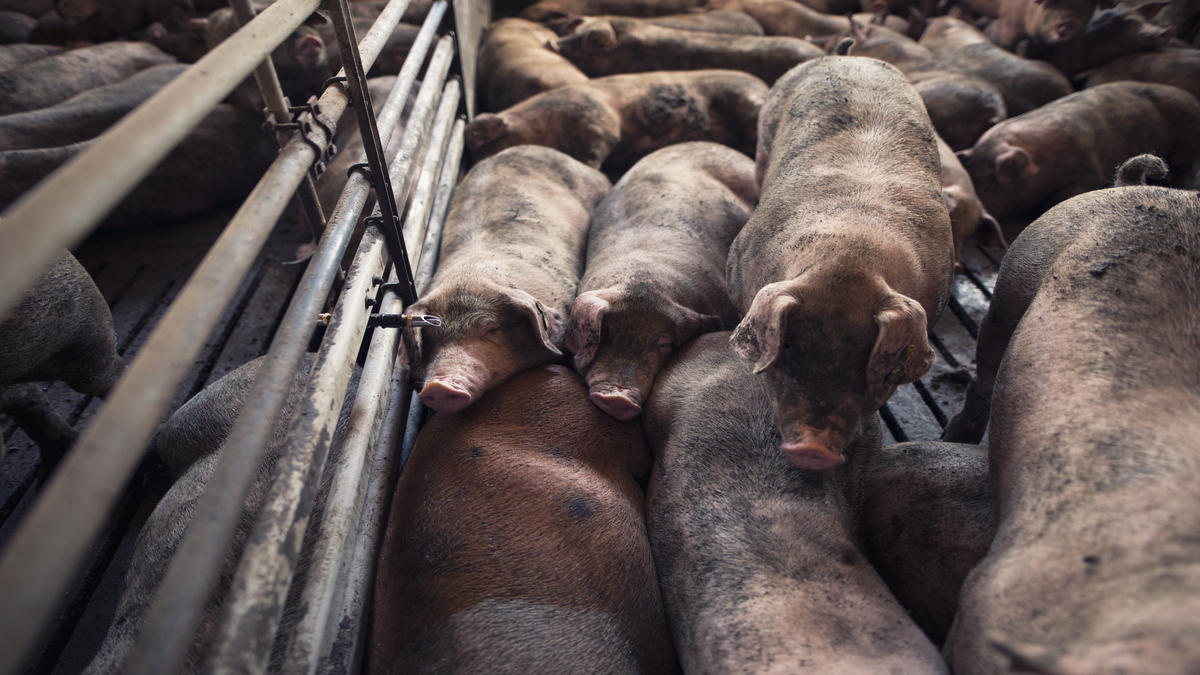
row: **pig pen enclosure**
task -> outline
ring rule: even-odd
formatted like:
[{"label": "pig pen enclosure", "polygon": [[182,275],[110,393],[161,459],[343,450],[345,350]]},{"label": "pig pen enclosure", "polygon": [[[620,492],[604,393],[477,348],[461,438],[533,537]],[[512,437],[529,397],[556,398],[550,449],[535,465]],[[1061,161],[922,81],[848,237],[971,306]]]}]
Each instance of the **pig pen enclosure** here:
[{"label": "pig pen enclosure", "polygon": [[[463,158],[463,119],[474,112],[476,44],[491,12],[485,2],[435,3],[379,118],[381,145],[367,144],[366,169],[355,173],[308,263],[293,261],[311,235],[300,223],[294,194],[327,151],[331,124],[359,93],[365,71],[409,3],[393,0],[360,44],[362,64],[343,83],[331,82],[315,106],[287,109],[266,93],[280,135],[294,134],[246,203],[159,228],[94,230],[97,223],[190,128],[316,7],[319,0],[279,0],[253,20],[258,31],[242,30],[113,129],[100,143],[4,213],[0,292],[5,308],[15,302],[62,246],[71,247],[112,310],[119,352],[131,368],[104,403],[58,383],[45,388],[50,401],[82,435],[56,467],[44,464],[36,444],[7,417],[1,417],[5,450],[0,479],[0,673],[74,673],[83,671],[106,634],[135,538],[172,478],[148,445],[161,420],[210,383],[264,353],[267,363],[224,450],[222,461],[147,620],[128,672],[168,672],[182,658],[210,587],[195,579],[214,579],[238,511],[247,483],[302,353],[315,350],[318,359],[277,468],[269,509],[239,565],[238,597],[229,599],[215,650],[224,667],[262,671],[275,643],[286,672],[356,672],[362,654],[361,632],[377,540],[406,435],[410,443],[423,414],[395,357],[398,331],[380,327],[371,314],[399,314],[406,303],[405,275],[410,267],[418,288],[435,264],[437,238]],[[962,402],[971,373],[978,325],[985,313],[999,263],[996,253],[967,242],[951,301],[930,336],[938,357],[928,375],[899,389],[880,411],[886,442],[935,439]],[[404,229],[389,234],[387,199],[379,215],[382,232],[370,229],[342,280],[339,264],[366,197],[377,155],[392,131],[405,136],[389,174]],[[324,463],[354,360],[364,364],[346,446],[336,462]],[[319,529],[323,564],[310,570],[301,598],[287,596],[304,525]],[[335,483],[321,521],[307,519],[321,468]],[[304,609],[287,634],[275,634],[285,600]],[[402,242],[410,262],[397,271],[384,263]],[[347,29],[341,0],[328,3],[341,34]],[[402,125],[396,123],[411,91],[416,98]],[[342,45],[344,63],[356,60]],[[328,304],[336,281],[338,302]]]}]

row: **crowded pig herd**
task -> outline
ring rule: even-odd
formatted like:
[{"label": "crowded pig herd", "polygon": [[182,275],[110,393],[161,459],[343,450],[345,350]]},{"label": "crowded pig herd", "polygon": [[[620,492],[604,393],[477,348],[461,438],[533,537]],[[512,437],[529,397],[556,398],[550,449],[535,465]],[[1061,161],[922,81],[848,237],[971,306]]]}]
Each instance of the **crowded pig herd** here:
[{"label": "crowded pig herd", "polygon": [[[440,328],[405,329],[400,353],[423,403],[433,410],[398,481],[378,561],[364,666],[366,673],[803,673],[998,673],[1183,675],[1200,671],[1200,344],[1200,50],[1195,49],[1197,2],[1101,5],[1100,0],[875,0],[545,0],[499,4],[479,46],[479,112],[464,131],[473,166],[459,181],[445,224],[437,271],[407,312],[440,316]],[[0,58],[39,54],[0,71],[0,173],[7,204],[184,67],[187,39],[222,23],[189,2],[143,3],[141,26],[116,29],[122,15],[104,0],[61,0],[28,26],[41,44],[8,44]],[[88,673],[119,673],[258,366],[254,361],[204,390],[162,425],[154,446],[177,479],[141,533],[112,627]],[[899,387],[925,376],[938,356],[928,334],[948,303],[964,240],[1000,250],[1010,240],[979,335],[975,377],[943,437],[883,447],[878,411]],[[67,255],[39,284],[74,284],[67,308],[39,305],[36,292],[4,321],[63,337],[38,353],[0,342],[2,400],[36,396],[24,382],[53,378],[102,396],[122,372],[98,291]],[[163,188],[133,194],[106,223],[112,227],[163,224],[238,195],[179,205]],[[296,35],[275,58],[299,72],[327,72],[326,42],[313,27]],[[222,599],[215,590],[187,668],[200,672]],[[75,431],[26,412],[42,426],[47,453],[65,452]],[[251,91],[242,91],[222,114],[259,121]],[[264,465],[244,519],[251,522],[271,471]],[[212,172],[198,148],[178,172]],[[222,573],[226,588],[246,532],[240,532]],[[126,69],[99,83],[94,60]]]}]

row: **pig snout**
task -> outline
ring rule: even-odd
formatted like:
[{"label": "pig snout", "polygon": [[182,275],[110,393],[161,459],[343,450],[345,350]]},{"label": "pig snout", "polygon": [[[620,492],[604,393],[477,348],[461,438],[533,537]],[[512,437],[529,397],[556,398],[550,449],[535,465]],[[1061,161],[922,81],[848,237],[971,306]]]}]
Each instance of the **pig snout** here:
[{"label": "pig snout", "polygon": [[305,35],[296,40],[295,47],[297,59],[304,68],[311,69],[317,68],[321,64],[324,57],[325,47],[321,38],[315,35]]},{"label": "pig snout", "polygon": [[821,429],[803,427],[789,440],[785,440],[781,447],[782,453],[796,466],[804,469],[821,470],[831,468],[846,461],[841,449],[846,445],[845,435],[833,428]]},{"label": "pig snout", "polygon": [[598,390],[594,389],[589,396],[593,404],[615,419],[622,421],[630,420],[636,417],[641,413],[642,407],[639,401],[641,397],[637,391],[616,387]]},{"label": "pig snout", "polygon": [[449,413],[459,412],[470,404],[473,398],[468,388],[448,379],[440,379],[428,382],[420,392],[419,398],[424,405],[438,412]]}]

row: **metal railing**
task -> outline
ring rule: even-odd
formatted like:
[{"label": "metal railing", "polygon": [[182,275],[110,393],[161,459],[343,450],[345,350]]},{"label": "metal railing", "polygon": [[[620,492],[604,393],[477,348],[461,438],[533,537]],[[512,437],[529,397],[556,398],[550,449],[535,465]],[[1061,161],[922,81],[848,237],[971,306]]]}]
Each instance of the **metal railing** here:
[{"label": "metal railing", "polygon": [[[377,120],[369,103],[357,106],[366,148],[326,226],[218,463],[187,534],[168,568],[126,671],[132,673],[173,673],[184,660],[252,482],[265,458],[267,439],[337,273],[375,177],[392,176],[376,186],[381,203],[361,241],[272,476],[272,484],[244,553],[211,650],[208,671],[264,672],[273,644],[317,486],[322,469],[332,472],[332,487],[303,594],[306,611],[287,634],[287,672],[350,672],[361,649],[360,631],[386,499],[411,398],[404,373],[395,364],[397,330],[375,329],[343,448],[336,464],[323,467],[354,361],[367,330],[371,307],[397,314],[412,288],[403,275],[411,268],[418,280],[429,277],[462,152],[461,82],[448,76],[455,52],[452,36],[435,37],[448,12],[447,0],[438,0],[432,8]],[[311,168],[323,156],[352,95],[364,104],[364,76],[407,7],[409,0],[391,0],[355,51],[344,0],[330,0],[346,69],[296,121],[299,127],[209,251],[85,433],[58,468],[0,557],[0,675],[17,672],[105,523],[187,371],[297,188],[312,214]],[[7,310],[51,261],[59,247],[79,243],[219,101],[254,69],[276,123],[290,122],[267,55],[315,10],[319,0],[279,0],[255,17],[247,0],[234,0],[235,15],[254,30],[239,30],[107,132],[87,151],[43,181],[6,211],[0,230],[0,315]],[[384,168],[381,149],[387,145],[428,55],[429,61],[394,162]],[[401,232],[389,235],[387,212],[402,213],[410,191],[413,197]],[[399,248],[408,252],[392,265],[387,256]],[[386,191],[401,197],[395,205],[386,204]],[[355,646],[330,654],[334,642]]]}]

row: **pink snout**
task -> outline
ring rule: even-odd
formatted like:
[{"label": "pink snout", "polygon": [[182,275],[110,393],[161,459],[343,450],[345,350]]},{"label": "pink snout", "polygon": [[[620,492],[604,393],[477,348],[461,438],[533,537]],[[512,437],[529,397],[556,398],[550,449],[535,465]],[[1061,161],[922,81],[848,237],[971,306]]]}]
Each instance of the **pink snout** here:
[{"label": "pink snout", "polygon": [[605,393],[595,392],[590,394],[590,399],[595,405],[615,419],[623,421],[629,420],[640,414],[642,407],[628,394],[624,392]]},{"label": "pink snout", "polygon": [[444,381],[435,380],[426,384],[420,393],[419,398],[423,404],[438,412],[447,413],[459,412],[472,402],[472,396],[466,389]]},{"label": "pink snout", "polygon": [[843,435],[831,429],[816,430],[803,429],[794,440],[785,441],[780,448],[787,458],[795,465],[800,468],[814,470],[822,470],[834,467],[844,462],[845,458],[841,451],[844,439]]}]

